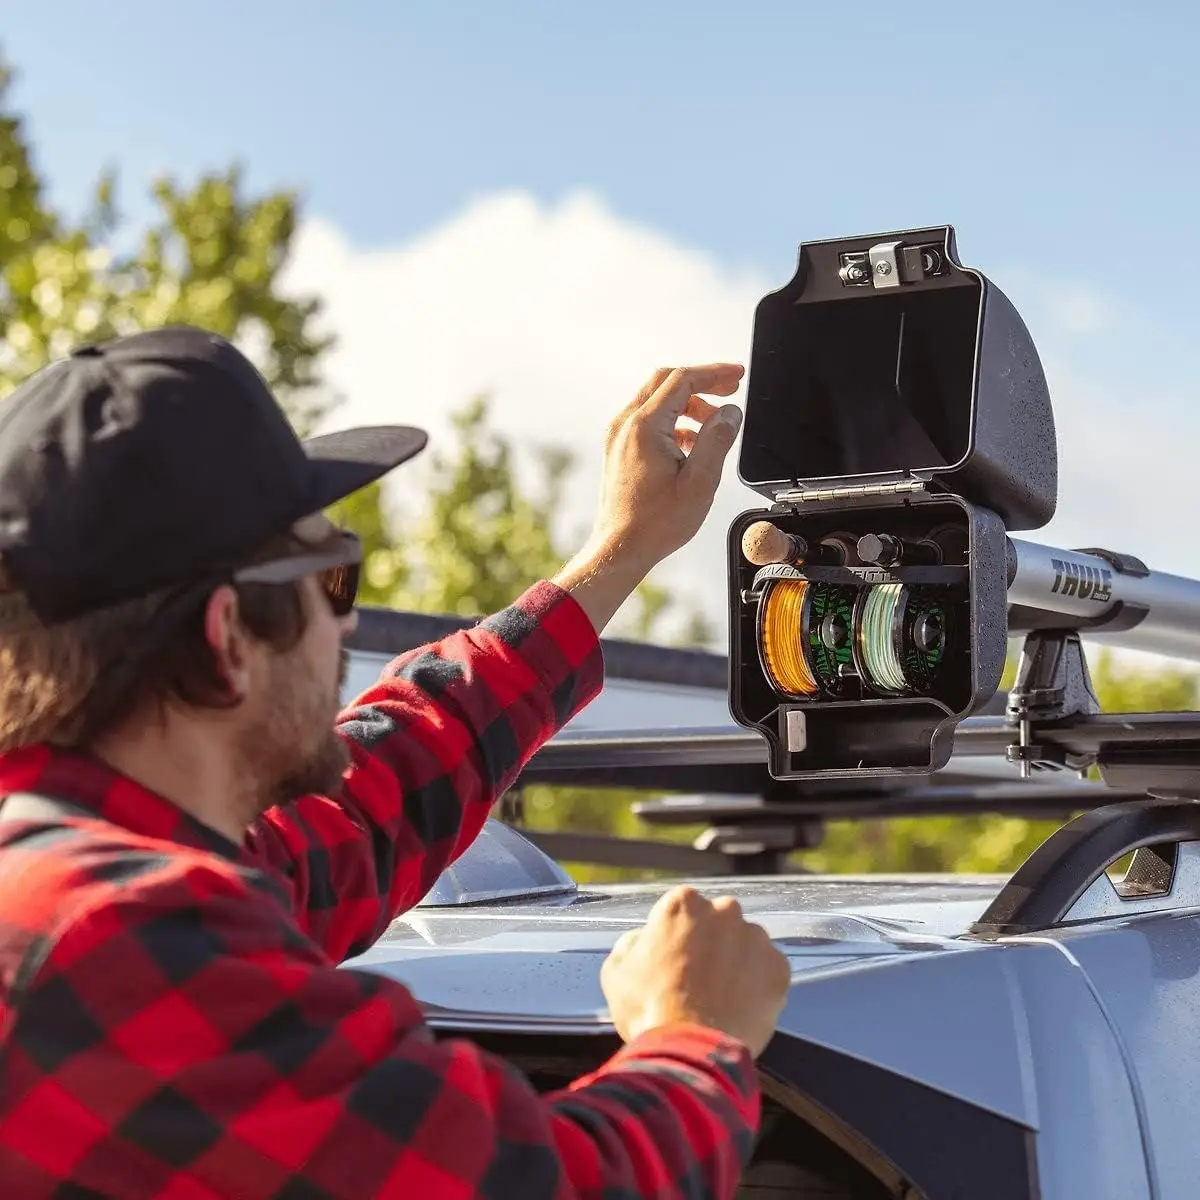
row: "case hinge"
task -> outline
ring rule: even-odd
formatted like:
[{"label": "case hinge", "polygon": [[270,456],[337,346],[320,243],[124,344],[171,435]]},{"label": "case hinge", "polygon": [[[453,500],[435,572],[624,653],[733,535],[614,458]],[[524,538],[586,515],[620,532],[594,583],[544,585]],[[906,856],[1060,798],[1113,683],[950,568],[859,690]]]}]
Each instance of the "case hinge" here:
[{"label": "case hinge", "polygon": [[928,482],[918,477],[905,480],[871,484],[839,486],[824,488],[808,488],[800,487],[776,493],[776,502],[794,504],[872,496],[882,496],[925,491]]}]

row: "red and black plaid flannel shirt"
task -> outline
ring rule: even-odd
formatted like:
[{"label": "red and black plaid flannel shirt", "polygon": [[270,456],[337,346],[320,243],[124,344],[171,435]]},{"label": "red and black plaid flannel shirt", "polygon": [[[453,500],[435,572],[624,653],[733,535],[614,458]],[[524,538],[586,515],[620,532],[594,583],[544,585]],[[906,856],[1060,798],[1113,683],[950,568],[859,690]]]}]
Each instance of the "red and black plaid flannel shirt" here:
[{"label": "red and black plaid flannel shirt", "polygon": [[731,1197],[750,1148],[761,1101],[747,1049],[704,1028],[678,1027],[646,1035],[566,1091],[540,1098],[516,1071],[464,1040],[435,1040],[409,990],[383,976],[335,965],[367,948],[476,837],[493,804],[540,745],[596,694],[603,676],[599,642],[580,606],[555,586],[543,582],[480,626],[404,655],[338,720],[354,759],[339,798],[312,796],[264,815],[240,848],[94,760],[37,749],[0,757],[0,798],[23,791],[61,798],[85,810],[78,818],[0,821],[0,1195],[5,1197],[317,1200],[326,1197]]}]

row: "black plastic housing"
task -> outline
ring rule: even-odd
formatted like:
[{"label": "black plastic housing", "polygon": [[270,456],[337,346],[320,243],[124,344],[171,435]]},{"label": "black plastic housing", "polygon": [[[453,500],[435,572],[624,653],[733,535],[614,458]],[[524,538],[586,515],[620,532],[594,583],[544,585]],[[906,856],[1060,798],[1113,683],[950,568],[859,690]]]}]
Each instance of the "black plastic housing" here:
[{"label": "black plastic housing", "polygon": [[[797,271],[788,284],[760,300],[756,310],[738,473],[744,484],[770,498],[801,483],[842,486],[924,476],[944,490],[999,513],[1009,531],[1041,528],[1053,517],[1057,499],[1057,445],[1051,402],[1039,355],[1023,321],[1007,297],[981,273],[960,265],[952,226],[801,244]],[[848,286],[838,277],[842,255],[867,254],[872,247],[899,241],[909,247],[936,247],[942,273],[884,290],[871,286]]]},{"label": "black plastic housing", "polygon": [[[759,731],[769,744],[769,771],[774,779],[787,779],[927,773],[949,762],[956,721],[985,705],[999,687],[1007,650],[1006,533],[999,516],[954,496],[920,493],[894,498],[867,497],[797,509],[786,507],[741,513],[729,530],[731,713],[740,724]],[[935,533],[948,545],[962,546],[943,566],[881,569],[856,563],[798,571],[808,578],[854,586],[881,582],[918,583],[943,587],[953,615],[948,652],[927,696],[875,696],[856,676],[845,679],[842,694],[810,699],[789,698],[776,693],[760,664],[757,639],[758,603],[743,599],[761,570],[747,563],[741,552],[741,537],[748,525],[765,518],[812,543],[837,532],[886,530],[901,535]],[[797,753],[788,750],[788,713],[803,713],[806,747]]]},{"label": "black plastic housing", "polygon": [[[775,502],[768,508],[739,514],[729,529],[730,707],[735,721],[762,734],[770,748],[769,771],[776,780],[929,773],[948,763],[957,722],[986,704],[999,686],[1007,648],[1007,530],[1038,528],[1054,515],[1057,496],[1057,450],[1052,408],[1038,352],[1016,309],[987,278],[959,263],[952,226],[940,227],[801,245],[797,273],[785,287],[763,298],[756,313],[739,469],[741,481]],[[860,647],[813,696],[776,691],[760,654],[758,623],[764,583],[782,576],[854,588],[889,582],[920,586],[936,597],[946,619],[946,652],[920,685],[901,689],[866,684]],[[742,555],[742,534],[762,519],[813,547],[838,545],[837,564],[755,567]],[[937,545],[936,562],[887,568],[862,562],[855,545],[866,533]]]}]

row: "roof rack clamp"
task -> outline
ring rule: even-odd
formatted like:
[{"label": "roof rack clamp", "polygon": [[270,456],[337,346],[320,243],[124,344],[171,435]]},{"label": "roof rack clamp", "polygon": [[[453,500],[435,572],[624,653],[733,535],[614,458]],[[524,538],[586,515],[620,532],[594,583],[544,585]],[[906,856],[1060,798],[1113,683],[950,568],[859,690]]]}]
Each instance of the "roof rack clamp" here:
[{"label": "roof rack clamp", "polygon": [[752,873],[779,874],[786,872],[788,856],[798,850],[816,848],[823,839],[823,822],[815,818],[796,820],[772,820],[769,808],[765,806],[760,813],[745,819],[724,824],[711,825],[696,838],[693,844],[696,849],[721,854],[729,860],[732,874]]},{"label": "roof rack clamp", "polygon": [[1006,760],[1019,766],[1022,779],[1028,779],[1034,771],[1071,769],[1083,776],[1092,762],[1068,754],[1064,749],[1035,742],[1034,736],[1038,727],[1081,715],[1095,715],[1101,711],[1079,635],[1074,630],[1035,630],[1026,635],[1015,681],[1009,693],[1005,717],[1018,731],[1017,741],[1006,748]]}]

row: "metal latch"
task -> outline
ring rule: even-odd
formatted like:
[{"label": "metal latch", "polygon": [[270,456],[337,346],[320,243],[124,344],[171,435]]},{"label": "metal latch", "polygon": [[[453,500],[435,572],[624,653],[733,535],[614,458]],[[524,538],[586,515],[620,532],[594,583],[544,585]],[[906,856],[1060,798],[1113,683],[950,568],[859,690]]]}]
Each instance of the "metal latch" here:
[{"label": "metal latch", "polygon": [[874,245],[867,250],[842,252],[839,256],[838,275],[844,287],[884,289],[892,289],[947,274],[947,264],[941,249],[934,244],[909,245],[899,239]]},{"label": "metal latch", "polygon": [[901,286],[901,278],[900,267],[897,261],[897,251],[902,243],[898,241],[874,245],[870,248],[868,254],[875,289],[897,288]]}]

